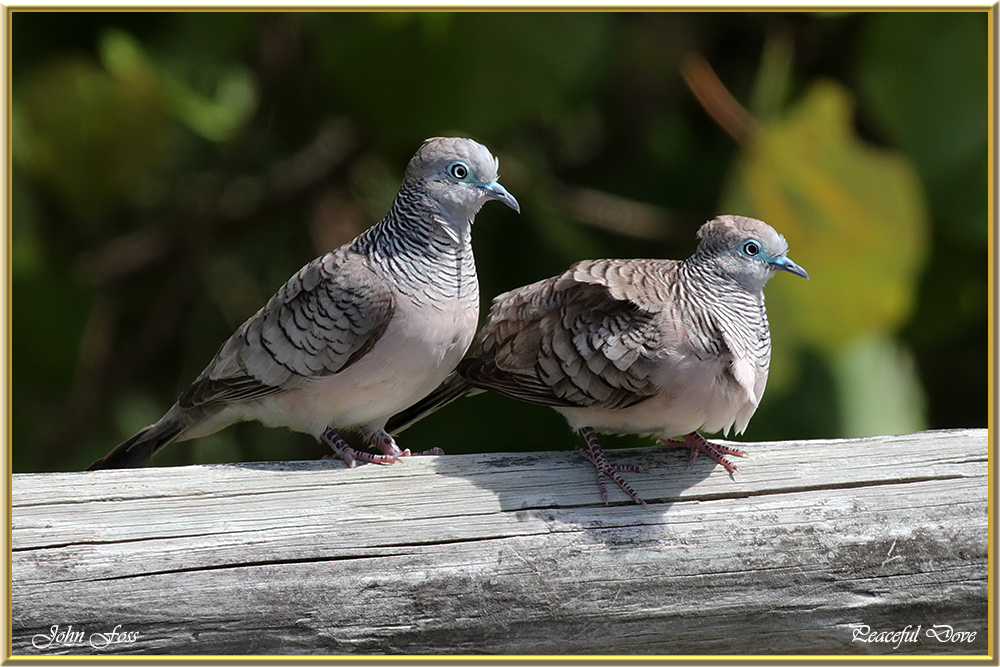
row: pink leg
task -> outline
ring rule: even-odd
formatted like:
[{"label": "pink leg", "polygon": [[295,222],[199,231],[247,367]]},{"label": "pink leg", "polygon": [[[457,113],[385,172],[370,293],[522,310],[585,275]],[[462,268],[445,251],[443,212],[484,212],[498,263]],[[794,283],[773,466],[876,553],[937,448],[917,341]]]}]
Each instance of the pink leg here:
[{"label": "pink leg", "polygon": [[690,463],[696,459],[699,452],[704,453],[721,465],[732,474],[739,469],[725,458],[725,454],[743,457],[747,455],[746,451],[722,445],[709,443],[703,436],[695,431],[686,435],[680,440],[664,440],[660,442],[665,446],[672,447],[685,447],[690,449]]},{"label": "pink leg", "polygon": [[581,432],[588,446],[588,450],[578,449],[579,453],[593,463],[597,471],[598,485],[601,496],[606,504],[608,500],[604,476],[606,475],[618,484],[636,503],[645,505],[645,503],[619,473],[624,472],[646,472],[641,466],[627,465],[617,465],[609,464],[604,456],[595,431],[589,427],[583,427]]}]

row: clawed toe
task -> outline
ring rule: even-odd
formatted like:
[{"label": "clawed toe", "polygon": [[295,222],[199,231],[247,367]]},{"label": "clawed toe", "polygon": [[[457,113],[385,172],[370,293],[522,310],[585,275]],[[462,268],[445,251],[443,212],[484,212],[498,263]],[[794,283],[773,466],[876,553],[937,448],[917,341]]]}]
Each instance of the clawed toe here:
[{"label": "clawed toe", "polygon": [[444,455],[444,450],[438,447],[435,447],[430,449],[418,452],[413,452],[409,449],[403,450],[399,455],[400,457],[421,456],[435,456]]},{"label": "clawed toe", "polygon": [[327,428],[321,436],[321,440],[331,447],[335,455],[341,459],[351,468],[356,467],[356,461],[362,461],[379,464],[395,464],[404,453],[397,448],[391,437],[387,433],[388,443],[380,442],[372,443],[379,445],[383,452],[381,455],[368,452],[355,450],[332,429]]},{"label": "clawed toe", "polygon": [[664,440],[660,443],[669,447],[684,447],[690,450],[689,464],[695,461],[699,453],[703,453],[721,465],[731,474],[738,471],[738,467],[725,458],[725,454],[743,457],[748,456],[746,451],[724,445],[711,443],[698,433],[694,432],[686,435],[681,440]]},{"label": "clawed toe", "polygon": [[384,465],[395,463],[404,457],[431,455],[443,455],[444,451],[438,446],[425,451],[413,453],[409,449],[401,450],[391,435],[385,431],[366,428],[361,430],[361,434],[368,443],[377,449],[382,453],[375,453],[355,450],[331,428],[327,428],[319,438],[333,449],[333,455],[345,461],[348,467],[355,468],[357,461],[361,461]]},{"label": "clawed toe", "polygon": [[[607,472],[610,471],[621,473],[622,472],[647,473],[650,471],[639,465],[611,464],[605,458],[602,468]],[[591,453],[587,450],[579,447],[576,452],[596,465],[600,465],[594,459]]]},{"label": "clawed toe", "polygon": [[[445,454],[444,450],[439,447],[433,447],[433,448],[412,454],[414,456],[440,456]],[[410,450],[405,450],[408,452]]]},{"label": "clawed toe", "polygon": [[375,454],[362,451],[352,450],[354,457],[358,460],[379,464],[392,464],[399,461],[399,457],[395,456],[380,454]]}]

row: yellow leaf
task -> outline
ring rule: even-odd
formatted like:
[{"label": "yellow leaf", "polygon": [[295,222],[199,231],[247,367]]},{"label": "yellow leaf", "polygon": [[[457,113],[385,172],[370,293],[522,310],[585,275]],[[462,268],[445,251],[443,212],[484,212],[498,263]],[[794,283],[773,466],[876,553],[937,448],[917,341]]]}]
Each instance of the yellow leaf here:
[{"label": "yellow leaf", "polygon": [[783,280],[780,275],[768,285],[768,304],[776,339],[795,339],[835,354],[860,336],[892,332],[906,320],[913,306],[918,276],[925,258],[928,239],[928,214],[917,172],[903,155],[866,145],[852,133],[852,106],[848,91],[834,81],[818,81],[786,116],[760,126],[740,155],[721,212],[749,215],[766,221],[788,238],[791,257],[810,272],[811,281]]}]

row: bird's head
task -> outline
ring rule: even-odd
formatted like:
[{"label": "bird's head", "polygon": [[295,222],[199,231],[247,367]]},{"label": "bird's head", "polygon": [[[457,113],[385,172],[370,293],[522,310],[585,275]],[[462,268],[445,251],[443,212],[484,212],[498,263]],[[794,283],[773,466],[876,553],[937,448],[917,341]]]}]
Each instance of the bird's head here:
[{"label": "bird's head", "polygon": [[726,215],[717,217],[703,225],[698,232],[700,242],[696,254],[708,259],[724,273],[734,278],[751,290],[759,290],[777,271],[785,271],[809,279],[807,272],[788,257],[788,244],[784,237],[764,222],[743,216]]},{"label": "bird's head", "polygon": [[411,160],[406,171],[407,181],[419,183],[436,202],[446,216],[470,221],[486,201],[493,199],[500,201],[516,211],[520,211],[518,202],[498,181],[498,161],[485,146],[470,139],[462,138],[439,137],[426,140]]}]

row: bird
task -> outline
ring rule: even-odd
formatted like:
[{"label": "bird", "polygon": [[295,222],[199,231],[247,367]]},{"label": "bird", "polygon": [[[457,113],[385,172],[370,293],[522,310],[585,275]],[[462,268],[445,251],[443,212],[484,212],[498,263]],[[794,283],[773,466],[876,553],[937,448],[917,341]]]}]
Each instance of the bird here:
[{"label": "bird", "polygon": [[621,473],[645,471],[639,466],[612,465],[604,456],[597,433],[653,435],[666,445],[688,447],[692,461],[701,451],[733,473],[737,469],[724,455],[745,456],[742,450],[707,441],[698,431],[743,433],[760,402],[767,380],[772,345],[762,288],[779,271],[809,279],[808,273],[788,257],[788,242],[767,223],[748,217],[724,214],[700,225],[697,250],[685,260],[643,259],[601,259],[580,261],[559,275],[499,295],[494,299],[489,317],[466,356],[436,391],[388,421],[388,430],[394,434],[459,397],[490,390],[530,403],[550,406],[563,415],[571,428],[581,434],[587,446],[578,451],[596,467],[600,497],[608,503],[605,477],[612,479],[636,503],[645,504]]},{"label": "bird", "polygon": [[[473,340],[478,323],[479,286],[471,242],[472,221],[486,201],[497,200],[520,213],[518,201],[498,181],[499,162],[484,145],[467,138],[437,137],[424,141],[406,167],[403,182],[386,216],[352,241],[307,263],[224,342],[213,359],[158,422],[146,427],[94,463],[87,470],[138,467],[169,443],[208,435],[238,421],[249,420],[311,434],[353,468],[358,460],[386,464],[408,455],[383,428],[388,418],[431,392],[455,368]],[[379,454],[351,448],[339,432],[354,429]]]}]

